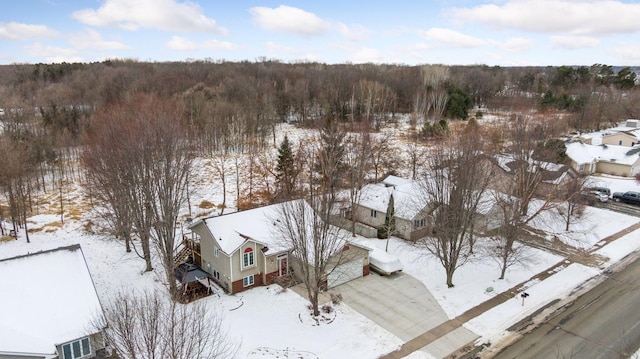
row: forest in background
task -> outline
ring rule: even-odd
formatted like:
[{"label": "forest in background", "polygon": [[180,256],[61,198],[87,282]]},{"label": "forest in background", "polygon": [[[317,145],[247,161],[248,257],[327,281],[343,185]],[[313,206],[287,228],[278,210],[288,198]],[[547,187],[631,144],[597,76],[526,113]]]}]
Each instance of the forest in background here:
[{"label": "forest in background", "polygon": [[[286,63],[265,60],[254,62],[203,62],[150,63],[127,60],[110,60],[99,63],[21,64],[0,66],[0,100],[2,133],[0,137],[1,165],[0,182],[10,206],[0,213],[0,218],[9,218],[18,227],[26,226],[26,217],[33,208],[31,198],[33,191],[47,191],[46,183],[57,183],[81,173],[80,159],[86,147],[99,142],[96,136],[111,124],[121,124],[115,131],[127,131],[132,142],[151,131],[144,119],[156,121],[166,127],[179,128],[195,156],[210,157],[213,153],[228,159],[230,153],[249,154],[253,159],[260,150],[276,148],[276,125],[285,122],[318,129],[329,119],[348,131],[374,133],[400,116],[408,116],[413,132],[406,134],[418,143],[435,144],[447,137],[449,123],[481,116],[485,113],[536,114],[552,122],[553,131],[544,131],[551,136],[572,130],[583,131],[600,129],[623,119],[640,117],[640,93],[634,69],[598,64],[588,67],[505,67],[425,65],[418,66],[358,64]],[[380,149],[379,155],[388,143],[369,144]],[[263,168],[263,172],[274,176],[275,169]],[[412,158],[411,165],[415,169],[418,158]]]}]

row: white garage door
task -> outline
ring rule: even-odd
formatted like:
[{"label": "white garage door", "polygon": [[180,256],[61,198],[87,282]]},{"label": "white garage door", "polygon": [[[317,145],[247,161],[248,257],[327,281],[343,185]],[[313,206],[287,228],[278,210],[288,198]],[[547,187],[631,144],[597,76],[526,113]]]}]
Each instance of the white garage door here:
[{"label": "white garage door", "polygon": [[348,262],[344,263],[338,266],[328,275],[327,280],[327,284],[328,288],[331,288],[347,282],[351,280],[359,278],[363,276],[363,262],[362,258]]}]

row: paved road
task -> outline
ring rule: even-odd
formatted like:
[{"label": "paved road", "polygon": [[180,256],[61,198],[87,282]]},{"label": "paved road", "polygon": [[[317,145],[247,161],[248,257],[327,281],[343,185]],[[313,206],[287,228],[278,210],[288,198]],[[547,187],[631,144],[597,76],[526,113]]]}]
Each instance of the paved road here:
[{"label": "paved road", "polygon": [[628,358],[640,345],[640,260],[636,260],[620,272],[610,274],[609,278],[582,296],[567,309],[495,356],[496,359],[558,358],[567,359],[572,358],[589,359]]}]

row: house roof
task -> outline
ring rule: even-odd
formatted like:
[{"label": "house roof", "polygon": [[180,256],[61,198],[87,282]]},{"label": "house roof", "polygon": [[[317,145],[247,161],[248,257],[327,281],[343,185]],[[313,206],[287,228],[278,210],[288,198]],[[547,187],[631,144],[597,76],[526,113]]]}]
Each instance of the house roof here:
[{"label": "house roof", "polygon": [[388,186],[396,186],[408,184],[412,183],[412,180],[407,179],[400,177],[392,175],[388,175],[382,182],[384,184]]},{"label": "house roof", "polygon": [[[542,181],[550,183],[557,184],[561,182],[571,170],[569,166],[561,164],[543,161],[534,160],[529,157],[527,169],[531,174],[540,169],[542,170]],[[508,154],[498,154],[490,158],[503,170],[507,173],[514,173],[518,165],[518,160]]]},{"label": "house roof", "polygon": [[36,353],[48,355],[54,354],[57,345],[81,338],[98,331],[93,328],[92,321],[103,312],[83,254],[79,244],[52,250],[6,259],[0,261],[0,273],[3,294],[0,299],[0,350],[8,352],[23,353]]},{"label": "house roof", "polygon": [[632,165],[636,163],[640,157],[639,158],[640,147],[636,146],[631,148],[627,146],[609,145],[590,145],[579,142],[572,142],[566,144],[567,151],[566,152],[570,159],[578,164],[585,164],[595,162],[604,162],[617,163],[625,165]]},{"label": "house roof", "polygon": [[[229,255],[236,251],[247,241],[253,241],[268,247],[263,251],[266,255],[279,253],[291,249],[291,244],[280,236],[278,224],[283,215],[282,208],[287,208],[289,215],[299,215],[297,209],[299,205],[304,207],[300,212],[304,212],[304,216],[315,216],[314,211],[305,200],[296,200],[262,207],[250,210],[232,213],[197,221],[190,225],[191,229],[201,223],[205,224],[222,250]],[[343,245],[349,243],[367,249],[366,247],[348,241],[350,234],[346,231],[331,225],[333,234],[338,235],[338,245]],[[310,218],[306,218],[306,223],[311,223]],[[311,230],[307,225],[306,231]]]},{"label": "house roof", "polygon": [[176,279],[182,284],[191,283],[211,276],[208,273],[204,271],[196,265],[191,263],[181,263],[174,271],[175,276],[176,274]]},{"label": "house roof", "polygon": [[627,136],[633,139],[638,140],[640,137],[640,129],[624,129],[626,130],[605,134],[602,139],[609,137],[623,135]]},{"label": "house roof", "polygon": [[[365,185],[362,189],[359,204],[360,206],[386,213],[391,195],[394,197],[394,216],[400,218],[410,220],[414,219],[424,207],[419,202],[421,195],[421,191],[418,183],[414,181],[394,176],[388,176],[382,183],[378,183]],[[397,183],[394,185],[389,185],[389,183]]]},{"label": "house roof", "polygon": [[280,252],[288,249],[284,243],[279,243],[274,238],[274,221],[278,218],[279,214],[277,205],[270,205],[249,210],[232,213],[196,221],[190,225],[191,228],[203,222],[211,233],[222,251],[230,255],[240,248],[248,239],[262,244],[269,248],[264,254],[270,254]]}]

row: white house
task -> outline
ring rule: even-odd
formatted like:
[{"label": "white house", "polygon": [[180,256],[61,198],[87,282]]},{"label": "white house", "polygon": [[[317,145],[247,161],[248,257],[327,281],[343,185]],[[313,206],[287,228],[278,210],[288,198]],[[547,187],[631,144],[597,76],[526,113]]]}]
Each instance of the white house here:
[{"label": "white house", "polygon": [[56,249],[0,260],[0,278],[2,278],[2,294],[0,298],[0,359],[16,358],[67,359],[92,358],[104,352],[105,344],[102,329],[95,328],[93,324],[102,314],[102,309],[82,251],[79,244]]},{"label": "white house", "polygon": [[577,171],[586,174],[599,173],[623,176],[633,176],[640,172],[640,146],[629,147],[625,146],[609,145],[604,144],[598,145],[591,145],[578,142],[571,142],[566,144],[567,151],[566,152],[571,161],[571,166]]}]

